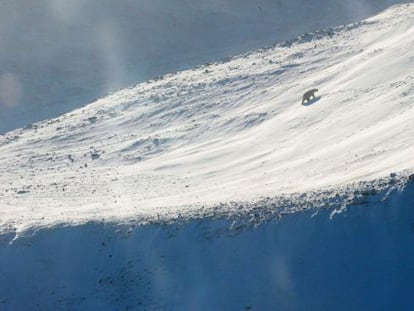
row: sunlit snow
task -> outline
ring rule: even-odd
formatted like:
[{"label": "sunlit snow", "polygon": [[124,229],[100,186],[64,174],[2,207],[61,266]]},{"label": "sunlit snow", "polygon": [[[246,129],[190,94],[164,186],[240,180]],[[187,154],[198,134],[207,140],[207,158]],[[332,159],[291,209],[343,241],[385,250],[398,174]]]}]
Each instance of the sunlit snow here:
[{"label": "sunlit snow", "polygon": [[[414,166],[414,126],[414,4],[394,7],[375,17],[353,24],[306,34],[268,49],[257,50],[231,59],[168,75],[119,91],[79,109],[51,120],[36,123],[0,136],[0,223],[2,230],[20,230],[33,226],[46,226],[59,223],[81,223],[91,220],[166,218],[195,213],[209,213],[209,208],[232,202],[254,202],[268,198],[277,202],[277,198],[331,189],[357,188],[359,182],[369,182],[393,176],[409,176]],[[302,95],[307,89],[319,88],[316,99],[301,106]],[[5,77],[5,83],[19,84],[11,77]]]}]

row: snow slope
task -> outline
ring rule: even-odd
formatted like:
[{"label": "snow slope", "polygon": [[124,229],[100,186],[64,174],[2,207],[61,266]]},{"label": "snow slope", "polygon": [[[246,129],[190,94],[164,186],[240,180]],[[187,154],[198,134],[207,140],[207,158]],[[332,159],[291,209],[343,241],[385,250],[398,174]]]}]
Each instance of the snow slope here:
[{"label": "snow slope", "polygon": [[[249,53],[226,62],[216,63],[171,75],[121,91],[68,114],[7,133],[0,137],[0,310],[351,310],[408,310],[413,307],[412,285],[414,281],[414,176],[410,157],[413,119],[413,22],[414,4],[394,7],[377,16],[357,24],[306,34],[275,47]],[[313,87],[319,87],[318,98],[303,107],[300,103],[302,92]],[[5,79],[13,86],[13,75]],[[70,3],[62,13],[70,13]]]},{"label": "snow slope", "polygon": [[352,22],[368,17],[401,0],[380,0],[316,1],[298,0],[284,1],[262,0],[220,0],[200,1],[178,0],[103,0],[99,1],[87,0],[16,0],[0,2],[0,133],[22,127],[30,123],[55,117],[84,105],[113,91],[166,73],[184,69],[237,54],[294,37],[304,32]]},{"label": "snow slope", "polygon": [[[414,4],[407,4],[393,7],[378,15],[358,23],[306,34],[268,49],[254,51],[226,61],[172,74],[125,89],[62,116],[7,133],[0,137],[0,218],[2,231],[19,231],[35,226],[48,226],[61,223],[79,224],[91,220],[143,221],[236,212],[264,205],[276,209],[294,210],[301,206],[304,195],[316,203],[343,194],[353,196],[360,187],[381,189],[389,182],[406,178],[413,170],[414,100]],[[317,98],[306,105],[301,105],[301,96],[306,89],[318,87]]]}]

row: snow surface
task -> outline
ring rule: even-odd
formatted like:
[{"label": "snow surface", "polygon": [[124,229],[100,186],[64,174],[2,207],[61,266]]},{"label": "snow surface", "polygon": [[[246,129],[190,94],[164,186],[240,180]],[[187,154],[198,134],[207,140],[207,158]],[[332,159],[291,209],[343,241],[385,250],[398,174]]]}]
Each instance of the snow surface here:
[{"label": "snow surface", "polygon": [[[414,180],[412,160],[413,102],[413,4],[394,7],[377,16],[358,23],[306,34],[269,49],[258,50],[229,60],[166,76],[111,95],[65,115],[4,134],[0,139],[0,310],[372,310],[408,310],[413,307],[412,285],[414,281]],[[0,100],[15,103],[29,94],[26,82],[9,72],[0,77]],[[88,1],[47,0],[47,4],[66,22],[72,21],[80,4],[84,10]],[[0,3],[0,23],[20,16],[2,8],[24,3],[18,0]],[[54,95],[67,96],[74,79],[59,90],[37,94],[51,104]],[[300,8],[297,1],[274,1],[286,12],[293,8],[289,21]],[[302,93],[314,87],[319,88],[318,97],[301,106]],[[230,1],[216,1],[236,15],[250,9],[246,2],[237,12]],[[79,98],[62,98],[58,109],[79,106]],[[361,8],[375,7],[374,1],[348,1]],[[45,116],[43,106],[34,106],[33,118]],[[6,127],[28,120],[24,114],[21,120],[8,118]],[[51,76],[60,84],[62,64]],[[34,38],[32,30],[44,23],[34,23],[26,38]],[[20,104],[10,111],[31,112]],[[4,27],[0,27],[0,44],[5,42]],[[299,18],[299,27],[313,28]],[[4,49],[0,49],[0,65],[4,60]],[[41,8],[35,6],[31,14],[38,14]],[[83,84],[87,89],[101,82]],[[62,29],[44,27],[51,33]],[[78,82],[90,79],[80,74]],[[16,50],[21,58],[26,52]],[[30,64],[30,56],[22,64]]]},{"label": "snow surface", "polygon": [[392,4],[404,2],[401,0],[350,0],[346,1],[302,0],[279,1],[269,0],[218,0],[200,1],[178,0],[70,0],[15,0],[0,2],[0,133],[22,127],[30,123],[55,117],[85,105],[111,92],[166,73],[191,68],[195,66],[289,39],[305,32],[352,22],[371,16]]},{"label": "snow surface", "polygon": [[[289,199],[291,210],[297,209],[305,195],[316,202],[358,189],[365,182],[373,188],[383,187],[379,180],[406,178],[414,167],[412,138],[414,134],[414,4],[407,4],[393,7],[376,16],[357,23],[305,34],[271,48],[254,51],[223,62],[211,64],[161,77],[115,93],[65,115],[6,133],[0,137],[0,226],[2,231],[21,231],[31,227],[55,225],[61,223],[79,224],[89,221],[154,221],[182,217],[210,215],[218,210],[233,213],[243,209],[272,204],[272,209],[282,208]],[[301,106],[301,98],[306,89],[318,88],[317,98]]]}]

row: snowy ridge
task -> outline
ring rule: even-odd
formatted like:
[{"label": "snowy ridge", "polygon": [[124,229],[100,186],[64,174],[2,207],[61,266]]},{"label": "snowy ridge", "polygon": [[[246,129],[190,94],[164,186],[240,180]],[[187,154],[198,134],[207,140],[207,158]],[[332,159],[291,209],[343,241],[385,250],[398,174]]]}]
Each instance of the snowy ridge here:
[{"label": "snowy ridge", "polygon": [[279,1],[269,0],[211,0],[205,3],[185,0],[117,0],[102,0],[98,2],[91,0],[31,0],[2,1],[0,16],[0,134],[32,123],[53,118],[85,105],[112,92],[163,74],[191,68],[195,66],[293,38],[305,32],[358,21],[378,13],[393,4],[411,1],[407,0],[350,0],[346,1],[302,0]]},{"label": "snowy ridge", "polygon": [[[360,23],[310,34],[274,47],[245,54],[222,63],[214,63],[191,70],[171,74],[118,92],[58,118],[10,132],[0,137],[0,222],[1,231],[20,231],[35,226],[48,226],[61,223],[83,223],[87,221],[133,220],[137,221],[160,220],[225,213],[236,213],[241,204],[245,210],[275,202],[275,209],[280,208],[286,200],[294,203],[284,213],[302,207],[303,194],[308,193],[305,202],[330,202],[331,198],[344,193],[344,203],[362,188],[382,191],[404,183],[413,171],[414,101],[414,4],[393,7],[377,16]],[[318,88],[317,98],[304,106],[300,104],[303,91],[314,87]]]}]

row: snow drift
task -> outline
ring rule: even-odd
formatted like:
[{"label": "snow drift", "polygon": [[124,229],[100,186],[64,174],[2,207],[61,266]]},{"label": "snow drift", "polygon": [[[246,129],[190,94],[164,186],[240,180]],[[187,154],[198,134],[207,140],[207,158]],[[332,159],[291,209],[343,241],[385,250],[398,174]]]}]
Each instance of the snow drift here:
[{"label": "snow drift", "polygon": [[[300,203],[302,194],[307,193],[310,201],[351,191],[365,181],[375,188],[381,188],[375,180],[407,178],[414,166],[413,147],[414,96],[413,53],[414,37],[413,4],[394,7],[377,16],[358,23],[306,34],[271,48],[257,51],[236,57],[231,60],[169,75],[118,92],[65,115],[10,132],[0,137],[0,162],[1,228],[5,230],[22,230],[27,227],[66,223],[80,223],[90,220],[134,219],[138,221],[207,215],[220,204],[219,210],[231,213],[258,202],[262,205],[286,206],[285,200],[292,202],[292,210]],[[318,97],[306,105],[300,105],[303,91],[314,86],[319,87]]]}]

